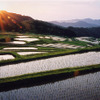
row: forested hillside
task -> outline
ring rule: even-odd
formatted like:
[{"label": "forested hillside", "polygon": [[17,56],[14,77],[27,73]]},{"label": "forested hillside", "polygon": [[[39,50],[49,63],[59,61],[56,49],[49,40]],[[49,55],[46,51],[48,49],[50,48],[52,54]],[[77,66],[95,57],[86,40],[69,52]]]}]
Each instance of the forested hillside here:
[{"label": "forested hillside", "polygon": [[67,28],[75,32],[76,36],[80,37],[81,36],[86,36],[93,37],[100,38],[100,27],[86,28],[76,28],[71,27]]},{"label": "forested hillside", "polygon": [[36,20],[32,18],[27,16],[23,16],[19,14],[6,12],[7,11],[0,11],[0,21],[1,19],[0,24],[0,30],[3,31],[9,31],[20,32],[24,33],[25,32],[30,32],[40,34],[46,34],[53,35],[64,36],[71,37],[76,36],[74,32],[66,28],[61,27],[50,23],[38,20]]}]

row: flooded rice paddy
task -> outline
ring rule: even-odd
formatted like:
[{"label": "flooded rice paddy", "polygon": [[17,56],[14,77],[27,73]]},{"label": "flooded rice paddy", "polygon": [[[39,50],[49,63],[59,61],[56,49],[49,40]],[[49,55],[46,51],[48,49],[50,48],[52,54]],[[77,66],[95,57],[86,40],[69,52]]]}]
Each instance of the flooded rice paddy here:
[{"label": "flooded rice paddy", "polygon": [[45,39],[51,39],[57,41],[65,41],[66,39],[67,38],[55,36],[44,36],[46,37],[41,36],[38,38]]},{"label": "flooded rice paddy", "polygon": [[85,75],[79,76],[72,78],[64,80],[51,83],[43,84],[38,86],[34,86],[22,88],[8,91],[4,92],[0,92],[0,100],[100,100],[100,72],[98,72],[94,73]]},{"label": "flooded rice paddy", "polygon": [[16,52],[20,55],[25,55],[36,54],[47,53],[45,52]]},{"label": "flooded rice paddy", "polygon": [[0,55],[0,60],[3,60],[14,59],[14,57],[12,55],[8,54],[4,55]]},{"label": "flooded rice paddy", "polygon": [[22,35],[18,36],[15,37],[19,38],[29,38],[29,36],[23,36],[25,35],[21,36]]},{"label": "flooded rice paddy", "polygon": [[15,40],[24,41],[30,42],[34,41],[38,41],[40,39],[34,38],[15,38]]},{"label": "flooded rice paddy", "polygon": [[80,48],[85,48],[81,46],[72,45],[59,43],[55,43],[53,44],[41,44],[43,45],[39,44],[36,46],[44,47],[48,47],[61,48],[69,48],[73,49]]},{"label": "flooded rice paddy", "polygon": [[22,41],[11,41],[13,42],[8,42],[8,44],[26,44],[26,42]]},{"label": "flooded rice paddy", "polygon": [[68,55],[57,57],[45,59],[40,60],[32,61],[29,62],[16,64],[3,66],[0,67],[0,78],[15,76],[24,74],[33,73],[44,71],[46,71],[58,69],[72,67],[81,66],[92,65],[96,64],[100,64],[100,52],[90,52],[86,53],[78,54]]},{"label": "flooded rice paddy", "polygon": [[16,50],[21,49],[24,50],[22,49],[29,50],[37,50],[37,48],[33,47],[5,47],[7,48],[3,48],[3,50]]},{"label": "flooded rice paddy", "polygon": [[76,39],[80,41],[82,41],[94,44],[99,44],[100,42],[98,39],[92,40],[94,39],[91,40],[92,37],[77,37]]}]

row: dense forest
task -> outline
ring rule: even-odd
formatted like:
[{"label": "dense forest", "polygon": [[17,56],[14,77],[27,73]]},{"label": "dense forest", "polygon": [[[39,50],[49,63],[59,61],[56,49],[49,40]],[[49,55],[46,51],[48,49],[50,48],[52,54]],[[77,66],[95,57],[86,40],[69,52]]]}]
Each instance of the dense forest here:
[{"label": "dense forest", "polygon": [[100,38],[100,27],[96,27],[88,28],[78,28],[70,27],[67,29],[69,29],[75,32],[76,36],[81,37],[79,36],[84,36],[93,37]]}]

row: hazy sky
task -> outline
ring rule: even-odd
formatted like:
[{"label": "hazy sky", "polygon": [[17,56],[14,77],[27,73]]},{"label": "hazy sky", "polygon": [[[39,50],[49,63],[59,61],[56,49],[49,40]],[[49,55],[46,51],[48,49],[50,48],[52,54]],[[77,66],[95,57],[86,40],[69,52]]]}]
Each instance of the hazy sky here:
[{"label": "hazy sky", "polygon": [[100,17],[100,0],[0,0],[0,10],[5,10],[9,12],[13,12],[18,13],[23,15],[27,15],[33,17],[34,19],[45,20],[43,21],[58,20],[62,20],[77,19],[88,18],[99,19]]}]

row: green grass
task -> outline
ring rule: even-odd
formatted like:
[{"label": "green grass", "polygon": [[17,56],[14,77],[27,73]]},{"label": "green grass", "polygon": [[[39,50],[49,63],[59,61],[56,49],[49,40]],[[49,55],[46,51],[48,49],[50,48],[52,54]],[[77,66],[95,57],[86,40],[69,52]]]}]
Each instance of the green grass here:
[{"label": "green grass", "polygon": [[6,35],[0,34],[0,42],[5,42],[5,38],[9,37],[12,41],[15,37],[15,35]]},{"label": "green grass", "polygon": [[51,39],[39,39],[39,41],[30,42],[29,44],[35,44],[33,45],[40,44],[47,44],[54,43],[58,43],[58,42]]},{"label": "green grass", "polygon": [[0,34],[0,39],[8,37],[13,38],[16,36],[14,35],[6,35]]},{"label": "green grass", "polygon": [[[19,58],[20,58],[22,57],[15,52],[11,51],[7,52],[9,51],[5,52],[0,52],[0,55],[4,55],[9,54],[14,56],[16,58],[14,59]],[[2,62],[2,61],[1,60],[1,62]]]},{"label": "green grass", "polygon": [[65,40],[66,41],[62,41],[61,43],[73,45],[82,46],[87,46],[89,44],[87,42],[75,40],[71,41]]},{"label": "green grass", "polygon": [[[82,53],[90,51],[100,51],[100,46],[88,47],[87,47],[87,43],[82,41],[78,41],[74,38],[70,38],[73,40],[71,41],[67,41],[67,38],[66,41],[57,41],[50,39],[40,39],[39,41],[35,41],[27,44],[22,45],[18,45],[12,44],[14,45],[8,44],[0,44],[0,49],[2,49],[4,47],[35,47],[39,49],[37,50],[8,50],[10,51],[5,50],[5,52],[1,52],[0,50],[0,53],[5,54],[12,54],[15,58],[16,59],[8,60],[0,61],[0,66],[8,64],[23,62],[33,60],[43,59],[53,57],[65,55],[78,53]],[[50,47],[38,47],[35,45],[40,44],[48,44],[50,43],[64,43],[74,45],[86,46],[87,48],[81,49],[74,49],[76,50],[72,49],[64,49],[60,48],[62,49]],[[23,56],[18,55],[17,52],[24,52],[27,51],[33,51],[48,52],[43,54],[38,54]],[[32,37],[33,37],[46,36],[44,35],[39,35],[41,34],[36,35],[38,34],[32,34],[34,35],[26,33],[25,35],[27,35],[27,34]],[[14,38],[16,36],[14,35],[9,35],[9,36]],[[5,37],[7,35],[1,35],[1,37]]]},{"label": "green grass", "polygon": [[0,50],[1,50],[6,46],[1,46],[0,44]]},{"label": "green grass", "polygon": [[[87,46],[89,43],[82,41],[78,41],[74,39],[76,38],[72,38],[72,41],[68,41],[67,39],[64,41],[55,41],[51,39],[40,39],[39,41],[35,41],[30,43],[26,42],[28,43],[24,45],[15,45],[7,44],[3,45],[5,44],[0,44],[0,49],[2,49],[4,47],[35,47],[39,49],[37,50],[15,50],[9,51],[11,50],[7,51],[0,51],[0,54],[10,54],[14,56],[15,58],[16,59],[8,60],[4,60],[0,61],[0,66],[5,65],[16,63],[24,62],[29,61],[37,60],[41,59],[45,59],[47,58],[60,56],[72,54],[76,54],[88,52],[93,51],[100,51],[100,46],[98,45],[99,46],[88,47]],[[82,72],[85,73],[86,71],[90,71],[96,69],[100,69],[100,64],[96,65],[94,65],[81,67],[71,68],[67,68],[54,70],[43,72],[27,74],[19,76],[12,77],[8,78],[4,78],[0,79],[0,84],[3,83],[12,82],[16,82],[20,80],[22,81],[28,79],[35,78],[39,78],[47,76],[56,75],[65,74],[63,73],[68,73],[68,74],[72,73],[74,77],[74,73],[75,71],[79,71],[81,74]],[[48,44],[51,43],[61,43],[74,45],[83,46],[87,48],[81,49],[61,49],[50,47],[38,47],[35,45],[40,44]],[[20,55],[16,53],[19,52],[23,52],[26,51],[41,51],[46,52],[48,53],[38,54],[24,56],[20,56]],[[35,37],[44,36],[46,35],[34,34],[28,34],[28,33],[26,34],[24,35],[28,35],[27,34],[31,36],[31,37]],[[1,35],[0,34],[0,39],[4,39],[6,35],[5,36]],[[9,36],[12,38],[14,38],[14,36],[12,35]]]},{"label": "green grass", "polygon": [[82,49],[76,49],[72,50],[74,49],[68,50],[70,49],[60,50],[52,52],[45,53],[41,54],[30,55],[26,56],[21,56],[17,54],[14,52],[9,52],[12,53],[15,57],[16,55],[16,58],[11,60],[6,60],[0,61],[0,66],[14,63],[24,62],[33,60],[46,59],[47,58],[60,56],[72,54],[83,53],[93,51],[100,51],[100,46],[96,46],[98,47],[90,47]]},{"label": "green grass", "polygon": [[27,79],[44,78],[42,77],[49,76],[53,75],[51,76],[56,75],[65,74],[69,74],[69,76],[71,72],[72,76],[75,76],[75,72],[78,71],[80,75],[88,72],[92,72],[95,71],[100,70],[100,64],[97,65],[93,65],[80,67],[68,68],[58,69],[49,71],[34,73],[26,74],[18,76],[6,78],[1,78],[0,80],[0,84],[3,83],[12,82],[16,82],[20,80],[23,81]]}]

